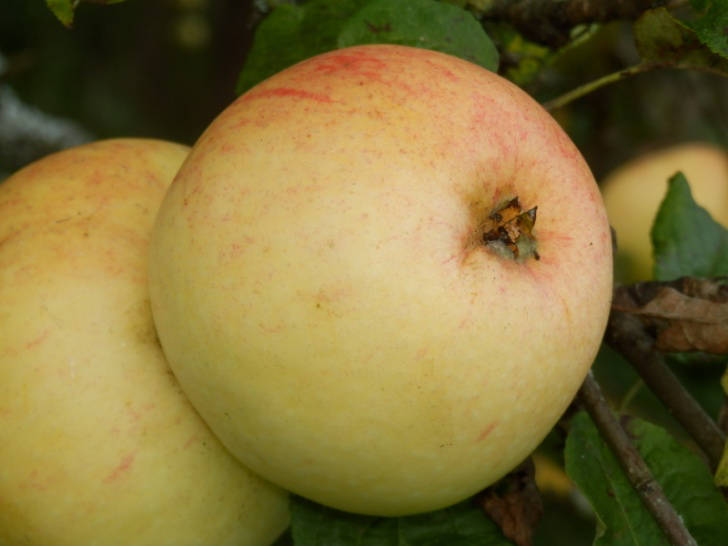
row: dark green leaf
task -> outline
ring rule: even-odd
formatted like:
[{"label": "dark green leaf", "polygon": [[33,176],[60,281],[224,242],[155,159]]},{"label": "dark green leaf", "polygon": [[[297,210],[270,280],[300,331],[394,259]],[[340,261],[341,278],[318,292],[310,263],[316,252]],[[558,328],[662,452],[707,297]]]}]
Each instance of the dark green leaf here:
[{"label": "dark green leaf", "polygon": [[713,52],[725,58],[728,58],[728,1],[724,0],[693,0],[692,3],[694,8],[699,11],[699,16],[687,24],[696,32],[701,42],[707,46]]},{"label": "dark green leaf", "polygon": [[388,43],[412,46],[439,51],[463,58],[494,72],[498,67],[498,53],[493,43],[473,15],[457,6],[432,0],[373,0],[351,17],[342,28],[339,35],[338,46],[345,47],[359,44],[378,43]]},{"label": "dark green leaf", "polygon": [[693,452],[679,443],[661,428],[641,420],[633,419],[627,424],[627,429],[651,471],[662,487],[669,501],[674,506],[698,544],[702,546],[724,546],[728,533],[728,505],[714,484],[712,476],[704,461]]},{"label": "dark green leaf", "polygon": [[693,200],[688,183],[683,174],[679,172],[669,180],[667,193],[657,214],[651,233],[655,258],[654,275],[657,280],[671,280],[684,276],[708,277],[728,275],[728,231],[712,219],[709,213]]},{"label": "dark green leaf", "polygon": [[291,507],[292,533],[295,546],[437,546],[441,545],[456,546],[511,546],[510,542],[505,539],[495,524],[485,516],[482,510],[470,500],[446,509],[430,513],[406,517],[388,518],[364,516],[337,511],[297,497],[293,497]]},{"label": "dark green leaf", "polygon": [[342,25],[369,0],[313,0],[302,5],[282,4],[276,7],[260,24],[256,31],[253,43],[237,83],[236,91],[239,95],[266,78],[298,62],[323,52],[336,49],[338,37]]},{"label": "dark green leaf", "polygon": [[294,544],[290,529],[289,527],[273,544],[272,546],[294,546]]},{"label": "dark green leaf", "polygon": [[657,546],[667,544],[667,540],[648,511],[644,507],[639,497],[633,489],[612,452],[603,441],[588,415],[582,411],[572,419],[565,451],[565,467],[567,474],[589,500],[598,518],[597,532],[594,546],[623,545]]},{"label": "dark green leaf", "polygon": [[[591,502],[600,522],[595,545],[657,545],[668,543],[634,490],[630,486],[616,458],[601,438],[596,428],[586,413],[582,411],[573,418],[566,448],[566,471]],[[728,505],[713,484],[713,479],[703,460],[659,427],[636,419],[628,421],[627,430],[655,478],[663,489],[667,498],[681,517],[690,532],[701,546],[721,546],[728,535]]]},{"label": "dark green leaf", "polygon": [[728,60],[722,56],[717,54],[703,44],[694,30],[674,17],[666,8],[657,8],[646,12],[634,23],[634,31],[637,48],[644,62],[652,63],[679,68],[700,69],[718,73],[728,75]]},{"label": "dark green leaf", "polygon": [[244,67],[238,79],[236,91],[240,94],[266,78],[297,62],[323,52],[354,45],[370,43],[394,43],[438,50],[467,59],[493,70],[497,69],[497,51],[485,32],[472,15],[458,7],[429,0],[313,0],[301,5],[282,4],[275,8],[258,27]]}]

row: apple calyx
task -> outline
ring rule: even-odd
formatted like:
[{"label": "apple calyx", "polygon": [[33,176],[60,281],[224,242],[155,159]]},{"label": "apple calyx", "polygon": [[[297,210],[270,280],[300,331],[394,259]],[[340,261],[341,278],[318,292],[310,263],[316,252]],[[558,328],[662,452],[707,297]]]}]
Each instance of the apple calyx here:
[{"label": "apple calyx", "polygon": [[523,212],[521,205],[517,196],[507,200],[499,205],[488,217],[484,223],[482,240],[484,245],[494,250],[499,256],[514,260],[520,263],[532,257],[537,260],[541,259],[537,251],[537,242],[532,232],[536,221],[537,206]]}]

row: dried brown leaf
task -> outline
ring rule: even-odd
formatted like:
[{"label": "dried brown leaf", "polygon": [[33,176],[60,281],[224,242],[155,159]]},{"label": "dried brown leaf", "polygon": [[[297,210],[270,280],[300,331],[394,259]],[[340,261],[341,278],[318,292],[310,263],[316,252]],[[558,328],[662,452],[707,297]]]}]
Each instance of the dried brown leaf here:
[{"label": "dried brown leaf", "polygon": [[713,354],[728,354],[728,287],[719,280],[686,278],[666,283],[653,282],[637,284],[617,291],[613,304],[615,310],[631,313],[640,317],[643,324],[655,331],[657,349],[666,352],[681,352],[700,351]]},{"label": "dried brown leaf", "polygon": [[497,485],[486,489],[481,497],[481,505],[490,518],[500,527],[505,537],[511,540],[518,546],[532,546],[534,530],[543,513],[543,504],[535,480],[535,473],[532,461],[530,459],[508,475]]}]

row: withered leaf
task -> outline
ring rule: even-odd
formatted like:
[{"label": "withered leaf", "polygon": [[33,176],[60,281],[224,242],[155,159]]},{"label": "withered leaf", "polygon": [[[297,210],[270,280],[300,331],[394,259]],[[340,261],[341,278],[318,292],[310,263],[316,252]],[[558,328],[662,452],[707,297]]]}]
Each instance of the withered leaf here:
[{"label": "withered leaf", "polygon": [[617,292],[613,304],[615,310],[636,314],[646,326],[656,331],[656,349],[666,352],[683,352],[700,351],[712,354],[728,354],[728,287],[720,280],[685,278],[667,283],[654,282],[637,284]]},{"label": "withered leaf", "polygon": [[535,480],[535,474],[533,462],[529,459],[513,472],[509,474],[498,484],[485,490],[480,498],[481,505],[490,518],[500,527],[505,537],[511,540],[518,546],[532,546],[534,530],[543,513],[543,504]]}]

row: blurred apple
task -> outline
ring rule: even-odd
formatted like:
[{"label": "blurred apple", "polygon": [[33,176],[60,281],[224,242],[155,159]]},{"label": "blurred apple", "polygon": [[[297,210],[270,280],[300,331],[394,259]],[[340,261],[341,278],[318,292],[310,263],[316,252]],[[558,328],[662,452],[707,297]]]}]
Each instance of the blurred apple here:
[{"label": "blurred apple", "polygon": [[601,186],[610,221],[616,232],[618,248],[617,262],[620,281],[631,282],[652,279],[653,258],[650,231],[657,212],[667,190],[667,180],[680,170],[687,177],[695,201],[708,210],[715,220],[728,227],[728,153],[718,147],[704,143],[693,142],[674,146],[643,155],[624,164],[604,178]]},{"label": "blurred apple", "polygon": [[125,139],[98,142],[51,155],[24,168],[0,185],[0,460],[0,544],[48,546],[269,545],[287,524],[286,495],[249,472],[224,449],[184,397],[164,358],[154,330],[147,291],[147,247],[153,220],[165,191],[188,152],[188,148],[164,141]]},{"label": "blurred apple", "polygon": [[526,94],[499,76],[458,58],[431,51],[400,46],[369,45],[338,50],[301,62],[255,87],[227,108],[202,135],[166,196],[154,228],[150,253],[150,287],[153,313],[165,352],[190,400],[230,450],[260,475],[301,495],[342,510],[381,515],[408,514],[442,508],[475,493],[520,463],[541,441],[570,402],[589,368],[603,335],[612,289],[612,261],[609,228],[598,188],[580,153],[550,116]]}]

